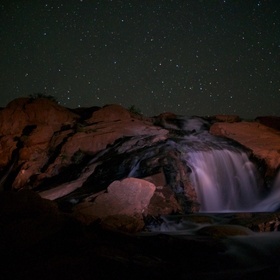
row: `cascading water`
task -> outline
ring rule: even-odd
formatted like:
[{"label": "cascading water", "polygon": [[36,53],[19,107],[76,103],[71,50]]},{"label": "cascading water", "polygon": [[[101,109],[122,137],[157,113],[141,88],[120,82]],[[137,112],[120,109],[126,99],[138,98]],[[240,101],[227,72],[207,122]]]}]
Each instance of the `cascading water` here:
[{"label": "cascading water", "polygon": [[255,206],[252,210],[252,211],[257,212],[272,212],[276,211],[280,209],[280,171],[279,171],[272,186],[270,193],[266,197],[259,201],[259,203],[255,205]]},{"label": "cascading water", "polygon": [[[240,278],[247,279],[247,275],[252,275],[254,279],[259,276],[261,271],[265,271],[265,279],[270,271],[272,271],[270,278],[279,279],[280,236],[279,229],[279,215],[270,214],[258,213],[235,214],[231,212],[272,212],[280,210],[280,171],[271,187],[264,188],[263,181],[255,165],[249,158],[245,149],[236,142],[212,136],[208,132],[204,121],[193,119],[182,120],[183,126],[178,127],[185,131],[185,136],[181,140],[167,142],[168,146],[177,151],[188,168],[190,181],[196,192],[197,199],[200,204],[200,213],[181,215],[173,215],[161,216],[161,223],[153,223],[147,227],[149,233],[155,234],[162,232],[172,235],[181,236],[187,240],[201,241],[201,235],[210,240],[220,241],[223,249],[218,255],[222,258],[220,270],[211,273],[210,279]],[[269,230],[276,232],[257,232],[258,230],[263,231]],[[239,221],[245,222],[244,226],[240,226]],[[232,278],[234,272],[238,271],[236,275]],[[208,276],[202,275],[201,279]],[[223,270],[222,264],[226,264]]]},{"label": "cascading water", "polygon": [[196,190],[201,207],[200,211],[205,212],[244,211],[249,211],[259,200],[259,188],[257,180],[257,171],[254,165],[250,161],[245,153],[237,150],[234,151],[225,149],[214,150],[213,148],[207,151],[197,151],[188,153],[188,161],[192,170],[191,176],[190,178]]},{"label": "cascading water", "polygon": [[209,134],[207,130],[207,121],[197,118],[183,119],[183,124],[182,129],[189,133],[185,138],[184,150],[187,164],[192,170],[190,177],[197,194],[201,212],[239,212],[243,211],[260,212],[265,212],[280,210],[280,172],[273,185],[270,191],[265,198],[261,193],[264,189],[260,183],[258,171],[255,165],[251,162],[243,148],[225,139],[215,137]]}]

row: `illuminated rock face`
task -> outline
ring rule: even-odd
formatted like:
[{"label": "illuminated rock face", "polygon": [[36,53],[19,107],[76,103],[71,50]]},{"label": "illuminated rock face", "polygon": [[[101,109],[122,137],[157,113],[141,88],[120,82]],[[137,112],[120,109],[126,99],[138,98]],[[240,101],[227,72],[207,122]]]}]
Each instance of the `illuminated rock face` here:
[{"label": "illuminated rock face", "polygon": [[[89,201],[78,204],[74,211],[85,219],[90,223],[100,218],[106,227],[115,227],[125,230],[128,226],[128,230],[131,231],[131,226],[133,226],[135,231],[140,230],[144,227],[143,215],[147,214],[147,209],[151,199],[156,189],[156,186],[148,181],[136,178],[127,178],[123,180],[112,182],[107,189],[107,192],[99,195],[94,201]],[[128,225],[123,223],[124,218],[126,221],[130,221]]]},{"label": "illuminated rock face", "polygon": [[[101,108],[96,107],[70,110],[44,98],[35,99],[21,98],[12,102],[5,108],[0,111],[0,183],[1,189],[31,189],[39,193],[41,197],[57,201],[62,207],[74,209],[79,216],[86,220],[97,216],[107,223],[116,227],[130,227],[138,230],[143,224],[143,216],[156,216],[164,214],[197,212],[206,208],[200,205],[210,197],[201,198],[201,189],[206,185],[210,188],[215,185],[216,176],[222,176],[226,182],[232,182],[230,189],[234,191],[236,178],[233,171],[229,166],[224,169],[227,175],[215,171],[216,157],[209,161],[208,154],[223,156],[224,151],[229,157],[224,163],[232,161],[239,162],[239,155],[258,159],[262,164],[265,176],[274,176],[279,166],[280,137],[278,132],[257,122],[243,122],[236,116],[222,116],[207,118],[177,116],[171,113],[164,113],[150,119],[133,113],[118,105],[108,105]],[[132,199],[132,189],[136,186],[140,194],[135,193],[133,211],[118,195]],[[138,197],[145,188],[145,208],[139,205]],[[253,169],[249,159],[245,159],[249,174]],[[222,182],[223,192],[227,192],[228,185]],[[202,170],[200,163],[212,163]],[[127,212],[118,209],[124,204]],[[241,180],[246,181],[246,171]],[[250,190],[247,199],[252,197]],[[104,208],[103,204],[112,205]],[[202,178],[196,174],[204,174]],[[88,202],[91,206],[86,210]],[[198,159],[203,154],[203,160]],[[218,163],[220,167],[225,164]],[[118,193],[114,192],[116,186]]]},{"label": "illuminated rock face", "polygon": [[18,174],[14,174],[15,180],[12,182],[13,188],[18,189],[26,186],[31,176],[38,173],[48,160],[50,146],[50,142],[55,133],[61,130],[63,126],[73,126],[79,116],[71,112],[67,109],[46,98],[31,99],[27,98],[19,98],[9,103],[6,108],[0,111],[0,135],[5,137],[0,139],[1,149],[0,147],[1,166],[3,169],[17,161],[16,165],[20,165],[21,169]]},{"label": "illuminated rock face", "polygon": [[270,128],[257,122],[239,122],[235,123],[216,123],[211,127],[210,131],[213,135],[222,136],[232,139],[238,142],[251,150],[254,156],[260,160],[264,160],[267,169],[266,171],[267,175],[271,176],[275,176],[275,172],[280,165],[280,131]]},{"label": "illuminated rock face", "polygon": [[71,125],[79,116],[73,113],[67,109],[50,100],[46,98],[31,99],[27,98],[19,98],[9,103],[6,108],[0,111],[0,134],[7,135],[21,136],[24,128],[27,126],[43,126],[45,125],[53,127],[53,131],[60,130],[61,127],[65,125]]}]

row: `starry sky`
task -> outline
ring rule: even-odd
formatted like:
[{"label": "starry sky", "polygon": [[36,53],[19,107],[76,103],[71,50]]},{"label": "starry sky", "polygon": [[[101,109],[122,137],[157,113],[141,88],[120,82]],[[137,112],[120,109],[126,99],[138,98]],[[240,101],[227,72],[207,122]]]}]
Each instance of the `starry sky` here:
[{"label": "starry sky", "polygon": [[236,114],[245,118],[252,118],[262,115],[280,115],[280,0],[141,0],[137,1],[123,0],[68,0],[62,1],[52,0],[1,0],[0,8],[0,106],[4,107],[12,100],[18,97],[38,93],[45,93],[53,96],[64,106],[72,108],[79,107],[99,106],[116,103],[125,107],[136,106],[144,115],[151,116],[167,111],[183,115],[193,115]]}]

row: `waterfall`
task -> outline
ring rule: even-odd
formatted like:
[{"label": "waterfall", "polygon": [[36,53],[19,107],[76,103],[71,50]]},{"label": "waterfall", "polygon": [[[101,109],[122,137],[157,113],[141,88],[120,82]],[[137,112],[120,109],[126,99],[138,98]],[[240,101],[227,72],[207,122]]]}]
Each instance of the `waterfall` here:
[{"label": "waterfall", "polygon": [[181,118],[182,123],[181,127],[186,133],[184,140],[180,147],[183,151],[184,156],[187,163],[191,170],[190,179],[196,191],[201,212],[240,212],[244,211],[253,212],[272,212],[280,209],[280,170],[274,182],[264,195],[265,188],[261,184],[260,175],[255,165],[251,162],[243,148],[236,143],[228,139],[216,137],[210,134],[207,128],[207,122],[201,118],[193,117],[191,118]]},{"label": "waterfall", "polygon": [[249,159],[245,152],[238,150],[240,149],[232,150],[226,149],[209,149],[205,151],[196,151],[188,152],[188,163],[192,170],[190,178],[196,190],[201,207],[201,212],[224,212],[249,211],[258,203],[260,198],[259,193],[260,188],[257,180],[258,176],[257,170],[254,165]]},{"label": "waterfall", "polygon": [[280,209],[280,172],[279,170],[278,174],[275,179],[270,192],[268,195],[257,204],[255,206],[252,210],[255,212],[271,212],[276,211]]}]

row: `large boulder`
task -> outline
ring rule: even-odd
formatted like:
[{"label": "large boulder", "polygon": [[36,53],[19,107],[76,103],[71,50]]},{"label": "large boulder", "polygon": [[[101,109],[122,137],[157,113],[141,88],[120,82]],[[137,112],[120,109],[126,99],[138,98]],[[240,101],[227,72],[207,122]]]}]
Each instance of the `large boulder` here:
[{"label": "large boulder", "polygon": [[86,223],[90,223],[98,219],[102,220],[102,224],[106,227],[128,231],[139,231],[144,225],[143,216],[147,211],[148,206],[153,195],[156,189],[155,185],[145,180],[134,178],[127,178],[121,181],[115,181],[108,187],[107,192],[100,195],[93,201],[89,201],[78,204],[74,210],[76,214]]}]

